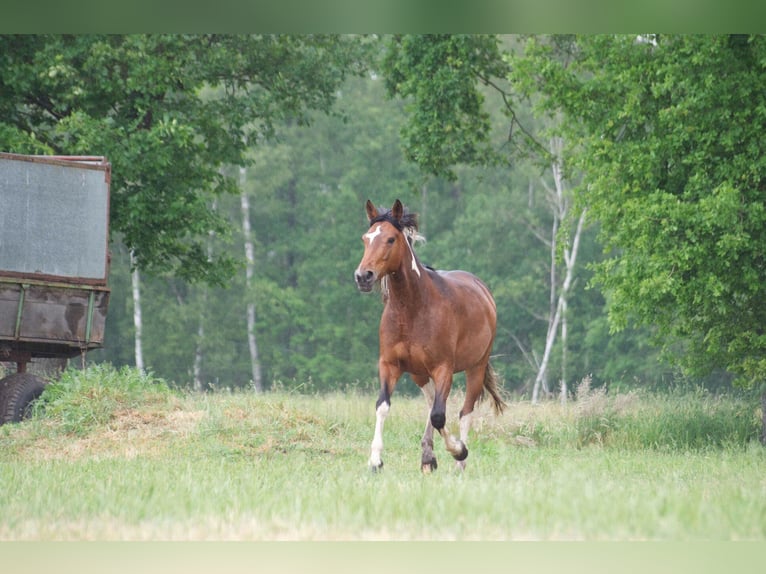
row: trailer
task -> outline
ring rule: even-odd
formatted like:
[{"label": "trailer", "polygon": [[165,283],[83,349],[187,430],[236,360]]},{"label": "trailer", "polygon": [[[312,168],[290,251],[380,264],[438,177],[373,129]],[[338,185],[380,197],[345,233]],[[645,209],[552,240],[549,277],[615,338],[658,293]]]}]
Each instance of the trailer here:
[{"label": "trailer", "polygon": [[110,291],[107,285],[109,265],[109,211],[111,167],[106,158],[97,156],[34,156],[0,153],[0,359],[6,373],[9,369],[16,371],[0,380],[0,424],[21,421],[28,412],[30,404],[41,394],[47,381],[27,368],[38,359],[72,359],[102,346]]}]

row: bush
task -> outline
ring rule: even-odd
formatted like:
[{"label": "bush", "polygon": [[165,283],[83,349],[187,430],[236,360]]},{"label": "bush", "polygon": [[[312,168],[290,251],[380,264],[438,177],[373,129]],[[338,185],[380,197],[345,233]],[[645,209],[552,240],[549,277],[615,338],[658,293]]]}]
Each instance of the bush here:
[{"label": "bush", "polygon": [[48,385],[38,401],[34,404],[33,417],[55,420],[61,423],[65,431],[81,435],[94,426],[108,423],[118,412],[152,404],[167,405],[173,393],[165,381],[141,372],[134,368],[124,367],[118,370],[109,364],[92,365],[85,370],[69,369],[64,372],[59,380]]}]

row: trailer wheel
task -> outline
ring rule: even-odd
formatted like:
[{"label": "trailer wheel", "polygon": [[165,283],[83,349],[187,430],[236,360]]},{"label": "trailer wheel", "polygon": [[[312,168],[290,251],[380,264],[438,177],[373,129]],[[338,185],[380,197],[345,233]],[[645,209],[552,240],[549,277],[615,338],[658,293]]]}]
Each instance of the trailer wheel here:
[{"label": "trailer wheel", "polygon": [[0,380],[0,425],[10,422],[20,422],[29,416],[31,404],[41,395],[45,387],[44,381],[38,376],[26,372],[22,373],[15,373]]}]

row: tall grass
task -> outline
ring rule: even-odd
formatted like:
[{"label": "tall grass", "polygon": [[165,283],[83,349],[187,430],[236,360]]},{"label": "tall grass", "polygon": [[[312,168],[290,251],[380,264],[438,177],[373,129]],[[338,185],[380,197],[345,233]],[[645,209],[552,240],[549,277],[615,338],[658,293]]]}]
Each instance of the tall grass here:
[{"label": "tall grass", "polygon": [[662,394],[636,391],[608,397],[604,388],[592,389],[588,378],[577,387],[576,399],[565,406],[553,402],[536,405],[521,403],[514,404],[511,417],[498,423],[495,433],[496,438],[515,437],[518,443],[563,448],[581,448],[591,445],[624,449],[643,449],[676,451],[699,450],[729,446],[742,447],[758,439],[760,431],[759,409],[757,401],[744,397],[716,396],[702,388],[676,389]]},{"label": "tall grass", "polygon": [[132,410],[153,406],[166,406],[172,393],[166,382],[131,368],[126,367],[118,370],[107,364],[92,366],[84,370],[67,369],[58,380],[48,385],[40,399],[34,403],[34,415],[38,418],[44,418],[59,423],[63,431],[82,434],[94,427],[106,424],[120,411]]},{"label": "tall grass", "polygon": [[[374,423],[374,393],[314,395],[281,392],[258,395],[242,393],[188,394],[171,390],[164,383],[139,373],[102,366],[67,374],[60,385],[49,387],[32,421],[0,427],[0,509],[0,539],[691,539],[766,539],[766,452],[757,441],[757,405],[744,399],[716,397],[701,391],[664,396],[646,393],[609,396],[584,384],[569,405],[511,403],[505,415],[495,418],[483,404],[469,441],[468,469],[459,473],[437,436],[438,472],[426,477],[419,472],[420,438],[427,413],[422,399],[395,396],[385,430],[384,472],[372,475],[365,466]],[[462,398],[457,392],[448,405],[451,427]]]}]

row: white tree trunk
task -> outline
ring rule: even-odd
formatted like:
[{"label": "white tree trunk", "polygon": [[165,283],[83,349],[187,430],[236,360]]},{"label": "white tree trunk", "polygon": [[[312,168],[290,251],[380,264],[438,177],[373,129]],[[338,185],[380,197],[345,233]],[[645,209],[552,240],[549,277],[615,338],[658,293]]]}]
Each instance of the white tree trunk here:
[{"label": "white tree trunk", "polygon": [[548,365],[553,347],[555,343],[559,325],[566,308],[567,297],[572,284],[574,266],[576,259],[579,242],[586,215],[586,209],[580,215],[578,222],[577,229],[574,236],[571,250],[565,250],[566,275],[559,293],[557,306],[549,324],[549,328],[547,333],[545,349],[535,381],[533,393],[533,402],[536,402],[539,396],[539,388],[543,382],[547,374]]},{"label": "white tree trunk", "polygon": [[[579,243],[586,216],[586,208],[581,212],[571,246],[564,249],[565,277],[560,287],[557,286],[556,257],[557,247],[556,238],[560,223],[564,221],[569,211],[570,205],[569,198],[565,191],[565,184],[560,160],[563,143],[560,138],[552,138],[551,143],[551,151],[554,158],[552,166],[555,188],[549,191],[549,201],[553,214],[551,249],[551,307],[544,351],[533,386],[532,403],[538,402],[541,388],[548,394],[547,375],[548,366],[560,325],[562,326],[562,340],[565,347],[567,334],[566,321],[563,317],[567,309],[567,300],[572,284]],[[566,381],[565,377],[566,359],[566,347],[562,352],[563,367],[562,378],[562,401],[566,401]]]},{"label": "white tree trunk", "polygon": [[[558,268],[557,263],[557,245],[559,222],[559,216],[558,211],[554,205],[549,245],[550,249],[549,279],[550,285],[549,301],[548,324],[548,329],[546,337],[546,350],[549,345],[549,341],[552,335],[555,342],[555,334],[557,327],[554,323],[554,318],[556,317],[557,305],[558,280],[557,275]],[[538,370],[533,387],[532,402],[538,403],[541,389],[546,396],[550,394],[547,378],[547,363],[549,358],[544,353],[543,361],[538,363]]]},{"label": "white tree trunk", "polygon": [[568,335],[567,318],[567,300],[564,296],[563,301],[561,333],[562,347],[562,361],[561,370],[560,393],[560,401],[562,405],[566,405],[568,392],[567,385],[567,339]]},{"label": "white tree trunk", "polygon": [[135,333],[134,342],[135,340],[135,361],[136,367],[140,372],[145,372],[142,344],[142,317],[140,297],[140,275],[137,267],[135,266],[136,262],[132,249],[130,255],[130,261],[132,270],[131,274],[133,305],[133,313]]},{"label": "white tree trunk", "polygon": [[248,294],[247,315],[247,326],[248,344],[251,360],[253,388],[257,394],[263,392],[257,342],[255,329],[256,319],[256,312],[255,305],[251,298],[251,294],[255,263],[254,258],[254,247],[250,222],[250,212],[249,199],[245,189],[246,175],[246,168],[240,168],[241,206],[246,263],[246,290]]}]

